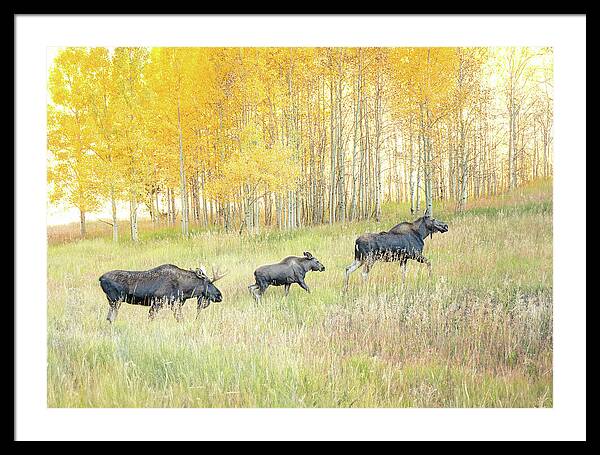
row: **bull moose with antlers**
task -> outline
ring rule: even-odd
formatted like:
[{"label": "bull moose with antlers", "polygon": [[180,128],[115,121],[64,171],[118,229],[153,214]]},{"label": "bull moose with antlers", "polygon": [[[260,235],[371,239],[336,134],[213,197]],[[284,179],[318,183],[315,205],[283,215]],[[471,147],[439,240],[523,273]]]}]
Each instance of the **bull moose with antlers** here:
[{"label": "bull moose with antlers", "polygon": [[171,264],[165,264],[146,271],[135,271],[115,270],[107,272],[99,278],[100,284],[109,302],[109,311],[106,319],[111,323],[115,320],[117,313],[122,302],[150,307],[148,317],[152,320],[163,305],[169,306],[173,311],[177,322],[182,320],[182,307],[186,300],[192,298],[197,298],[197,315],[212,302],[222,302],[222,294],[213,283],[227,274],[213,271],[213,277],[209,278],[202,267],[195,270],[185,270]]},{"label": "bull moose with antlers", "polygon": [[423,255],[424,239],[436,232],[448,232],[448,223],[441,222],[426,214],[413,222],[402,222],[386,232],[364,234],[355,240],[355,260],[346,268],[345,275],[344,290],[347,290],[350,274],[362,266],[365,266],[362,273],[364,279],[368,279],[368,274],[375,261],[379,260],[386,262],[399,261],[402,267],[402,278],[405,279],[407,261],[411,259],[427,265],[431,276],[431,262]]}]

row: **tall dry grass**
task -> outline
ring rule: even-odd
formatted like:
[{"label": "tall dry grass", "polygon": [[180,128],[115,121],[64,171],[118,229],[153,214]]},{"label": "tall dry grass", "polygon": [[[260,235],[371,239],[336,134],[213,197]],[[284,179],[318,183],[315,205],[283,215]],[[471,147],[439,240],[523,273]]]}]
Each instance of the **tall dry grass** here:
[{"label": "tall dry grass", "polygon": [[[450,224],[450,231],[427,240],[424,254],[432,260],[434,275],[430,280],[425,267],[412,262],[406,284],[402,284],[397,264],[377,264],[364,284],[359,271],[351,276],[349,293],[341,294],[344,269],[352,260],[354,238],[364,232],[379,231],[409,217],[404,205],[385,205],[383,223],[367,222],[309,228],[291,232],[270,231],[254,237],[197,230],[190,240],[180,240],[177,229],[144,230],[140,244],[111,242],[110,234],[90,240],[53,244],[48,248],[48,406],[55,407],[552,407],[552,217],[551,182],[539,182],[506,196],[472,204],[468,212],[456,216],[443,206],[436,207],[436,216]],[[109,269],[145,269],[167,262],[190,268],[202,263],[229,268],[230,274],[218,283],[225,301],[209,306],[195,321],[195,300],[184,305],[185,322],[178,324],[169,310],[162,310],[154,323],[147,322],[147,308],[123,304],[115,324],[110,326],[105,319],[108,307],[97,278]],[[327,266],[326,272],[307,275],[311,295],[294,286],[285,300],[282,288],[270,288],[257,305],[246,290],[256,266],[308,250]]]}]

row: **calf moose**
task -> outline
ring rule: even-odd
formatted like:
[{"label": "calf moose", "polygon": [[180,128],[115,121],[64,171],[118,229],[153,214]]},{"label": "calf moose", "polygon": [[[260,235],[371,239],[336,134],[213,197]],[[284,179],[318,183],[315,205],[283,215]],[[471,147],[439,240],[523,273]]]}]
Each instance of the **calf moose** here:
[{"label": "calf moose", "polygon": [[355,260],[346,269],[345,273],[344,292],[348,289],[349,275],[364,264],[362,275],[365,280],[375,261],[379,260],[386,262],[399,261],[402,267],[402,279],[405,280],[407,260],[412,259],[427,265],[431,276],[431,262],[422,254],[425,237],[432,236],[434,232],[448,232],[448,225],[429,216],[425,215],[412,222],[402,222],[386,232],[364,234],[355,240]]},{"label": "calf moose", "polygon": [[254,271],[255,283],[248,286],[248,288],[258,303],[262,295],[270,285],[275,286],[285,286],[285,295],[287,298],[291,284],[296,283],[306,291],[311,292],[304,280],[306,273],[310,271],[324,271],[325,267],[309,252],[304,252],[302,257],[288,256],[277,264],[265,265],[258,268]]},{"label": "calf moose", "polygon": [[209,278],[203,268],[192,270],[185,270],[171,264],[165,264],[146,271],[133,271],[115,270],[107,272],[99,278],[100,284],[107,297],[110,306],[107,319],[111,323],[115,320],[117,313],[122,302],[150,307],[148,318],[153,319],[160,308],[165,304],[171,307],[178,322],[182,320],[182,306],[188,298],[197,298],[197,315],[212,302],[222,302],[222,294],[213,283],[226,274],[213,271],[213,277]]}]

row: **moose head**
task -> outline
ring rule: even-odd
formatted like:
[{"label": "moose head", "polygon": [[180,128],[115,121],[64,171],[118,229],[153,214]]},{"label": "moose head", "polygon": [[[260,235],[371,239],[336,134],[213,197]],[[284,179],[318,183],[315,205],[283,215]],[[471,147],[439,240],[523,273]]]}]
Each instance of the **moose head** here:
[{"label": "moose head", "polygon": [[435,233],[438,232],[444,233],[448,231],[448,224],[444,222],[437,220],[430,216],[427,212],[416,222],[420,222],[419,229],[423,239],[428,235],[431,236]]},{"label": "moose head", "polygon": [[219,290],[213,283],[222,278],[228,273],[226,272],[221,272],[218,270],[212,269],[212,277],[209,277],[206,272],[205,268],[202,266],[194,271],[195,275],[203,282],[201,294],[202,292],[202,298],[210,301],[217,302],[222,302],[222,295]]},{"label": "moose head", "polygon": [[310,252],[304,252],[303,254],[305,259],[309,261],[309,270],[316,271],[325,271],[325,266],[318,261]]}]

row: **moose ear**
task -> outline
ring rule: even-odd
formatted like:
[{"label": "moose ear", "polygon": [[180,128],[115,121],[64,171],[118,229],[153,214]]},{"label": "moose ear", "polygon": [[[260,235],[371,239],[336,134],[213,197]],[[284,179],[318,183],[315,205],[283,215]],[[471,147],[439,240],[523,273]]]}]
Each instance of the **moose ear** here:
[{"label": "moose ear", "polygon": [[205,270],[203,267],[201,267],[195,270],[195,274],[200,278],[202,279],[206,279],[207,277]]}]

